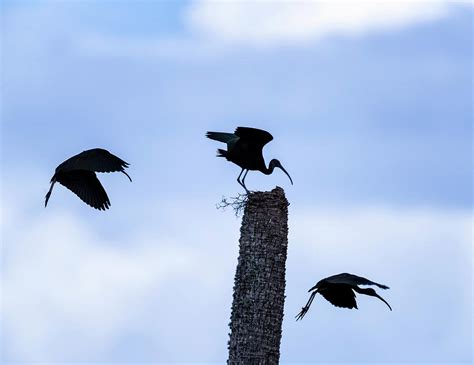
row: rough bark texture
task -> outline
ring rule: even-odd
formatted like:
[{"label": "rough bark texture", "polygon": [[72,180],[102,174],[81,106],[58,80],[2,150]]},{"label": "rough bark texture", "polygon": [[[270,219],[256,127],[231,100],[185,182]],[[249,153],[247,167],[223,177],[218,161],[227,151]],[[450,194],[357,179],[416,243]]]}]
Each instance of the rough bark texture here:
[{"label": "rough bark texture", "polygon": [[288,203],[283,190],[279,186],[270,192],[256,192],[250,194],[242,220],[239,257],[235,279],[232,310],[230,327],[229,354],[228,364],[260,364],[265,365],[279,363],[285,291],[285,267],[287,255],[288,235]]}]

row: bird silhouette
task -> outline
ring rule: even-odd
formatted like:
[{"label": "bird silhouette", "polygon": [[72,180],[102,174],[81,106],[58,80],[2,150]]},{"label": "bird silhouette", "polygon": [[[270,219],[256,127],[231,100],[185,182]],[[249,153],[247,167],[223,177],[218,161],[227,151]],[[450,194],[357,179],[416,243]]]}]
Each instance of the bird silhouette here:
[{"label": "bird silhouette", "polygon": [[[248,171],[253,170],[259,171],[267,175],[272,174],[275,168],[279,167],[289,178],[292,185],[293,181],[288,173],[277,159],[272,159],[269,164],[268,168],[266,167],[262,151],[264,146],[274,138],[269,132],[255,128],[243,127],[237,127],[234,133],[214,132],[207,132],[205,137],[227,144],[227,150],[217,149],[217,157],[223,157],[241,167],[242,169],[237,179],[238,183],[245,189],[248,194],[249,191],[245,185],[245,181]],[[241,181],[240,179],[243,172],[244,175]]]},{"label": "bird silhouette", "polygon": [[104,210],[109,208],[110,202],[105,190],[96,176],[95,172],[122,172],[132,181],[130,177],[124,170],[129,164],[106,150],[104,149],[97,148],[84,151],[66,160],[57,167],[51,181],[51,185],[49,190],[45,197],[45,207],[46,207],[55,183],[58,182],[76,194],[80,199],[93,208],[100,210]]},{"label": "bird silhouette", "polygon": [[389,287],[384,285],[373,282],[365,278],[346,273],[342,273],[337,275],[331,276],[321,280],[307,292],[313,291],[308,301],[296,318],[298,320],[302,319],[309,309],[316,294],[319,293],[334,306],[352,309],[353,308],[358,309],[355,297],[356,297],[355,292],[379,298],[381,300],[392,310],[389,304],[371,288],[359,288],[358,285],[374,285],[384,289],[389,289]]}]

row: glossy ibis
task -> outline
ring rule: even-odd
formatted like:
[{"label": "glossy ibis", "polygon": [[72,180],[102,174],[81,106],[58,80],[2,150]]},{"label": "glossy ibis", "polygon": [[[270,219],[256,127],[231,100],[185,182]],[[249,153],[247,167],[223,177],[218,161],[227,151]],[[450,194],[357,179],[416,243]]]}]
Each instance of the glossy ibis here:
[{"label": "glossy ibis", "polygon": [[[262,152],[264,146],[273,139],[272,135],[266,131],[254,128],[242,127],[237,127],[234,133],[214,132],[207,132],[206,137],[218,141],[222,142],[227,144],[227,150],[217,149],[217,156],[225,158],[241,167],[242,169],[237,179],[238,183],[249,193],[245,185],[245,179],[249,170],[256,170],[268,175],[272,174],[275,168],[278,167],[289,177],[291,184],[293,184],[291,177],[281,164],[279,160],[275,159],[271,160],[267,169]],[[241,181],[240,179],[243,172],[244,175]]]},{"label": "glossy ibis", "polygon": [[384,285],[373,282],[365,278],[346,273],[342,273],[337,275],[331,276],[321,280],[307,292],[313,291],[308,301],[296,318],[298,320],[302,319],[309,309],[316,294],[319,293],[328,301],[335,306],[352,309],[353,308],[358,309],[355,297],[356,297],[355,292],[379,298],[381,300],[392,310],[389,304],[371,288],[359,288],[358,285],[374,285],[384,289],[389,289],[389,287]]},{"label": "glossy ibis", "polygon": [[110,202],[108,197],[95,172],[122,172],[132,181],[130,177],[124,170],[129,164],[126,162],[110,153],[104,149],[96,148],[84,151],[66,160],[57,167],[51,181],[51,186],[45,197],[45,207],[47,206],[54,184],[58,182],[63,185],[74,193],[87,204],[95,209],[104,210],[109,208]]}]

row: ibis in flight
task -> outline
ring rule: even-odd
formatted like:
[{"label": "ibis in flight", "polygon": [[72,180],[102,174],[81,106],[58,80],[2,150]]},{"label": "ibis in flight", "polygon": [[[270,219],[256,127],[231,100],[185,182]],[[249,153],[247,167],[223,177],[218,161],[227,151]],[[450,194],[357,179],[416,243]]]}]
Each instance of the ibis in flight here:
[{"label": "ibis in flight", "polygon": [[[268,168],[266,167],[262,151],[264,146],[274,138],[269,132],[255,128],[243,127],[237,127],[234,133],[216,132],[207,132],[206,137],[227,144],[227,150],[221,149],[217,149],[217,157],[223,157],[241,167],[241,171],[237,179],[238,183],[248,192],[245,183],[245,179],[249,170],[254,170],[259,171],[267,175],[271,175],[277,166],[289,177],[291,184],[293,184],[291,177],[281,164],[279,160],[273,158],[270,162]],[[244,172],[242,180],[240,178]]]},{"label": "ibis in flight", "polygon": [[354,308],[358,309],[356,301],[356,296],[354,292],[376,297],[382,301],[392,310],[389,304],[371,288],[360,288],[359,285],[374,285],[382,289],[389,289],[389,287],[352,274],[345,273],[337,274],[321,280],[307,292],[312,292],[308,301],[296,318],[298,320],[302,319],[308,311],[316,294],[319,293],[328,301],[335,306],[350,309]]},{"label": "ibis in flight", "polygon": [[106,150],[104,149],[97,148],[84,151],[70,158],[63,162],[57,167],[53,176],[50,181],[51,185],[45,197],[45,207],[46,207],[55,183],[58,182],[73,192],[88,205],[99,210],[104,210],[109,208],[110,202],[105,190],[96,176],[95,172],[122,172],[132,181],[130,177],[124,170],[129,164]]}]

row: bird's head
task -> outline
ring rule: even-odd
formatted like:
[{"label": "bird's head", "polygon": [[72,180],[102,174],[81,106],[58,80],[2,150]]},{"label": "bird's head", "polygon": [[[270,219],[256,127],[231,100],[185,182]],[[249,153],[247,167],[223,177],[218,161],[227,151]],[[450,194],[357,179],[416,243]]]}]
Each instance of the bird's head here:
[{"label": "bird's head", "polygon": [[293,182],[291,177],[289,174],[281,164],[279,160],[276,159],[272,159],[270,162],[269,166],[269,170],[272,172],[276,167],[280,168],[289,178],[292,185],[293,185]]},{"label": "bird's head", "polygon": [[372,288],[364,288],[363,291],[364,289],[364,294],[371,296],[376,296],[378,295],[374,289]]}]

